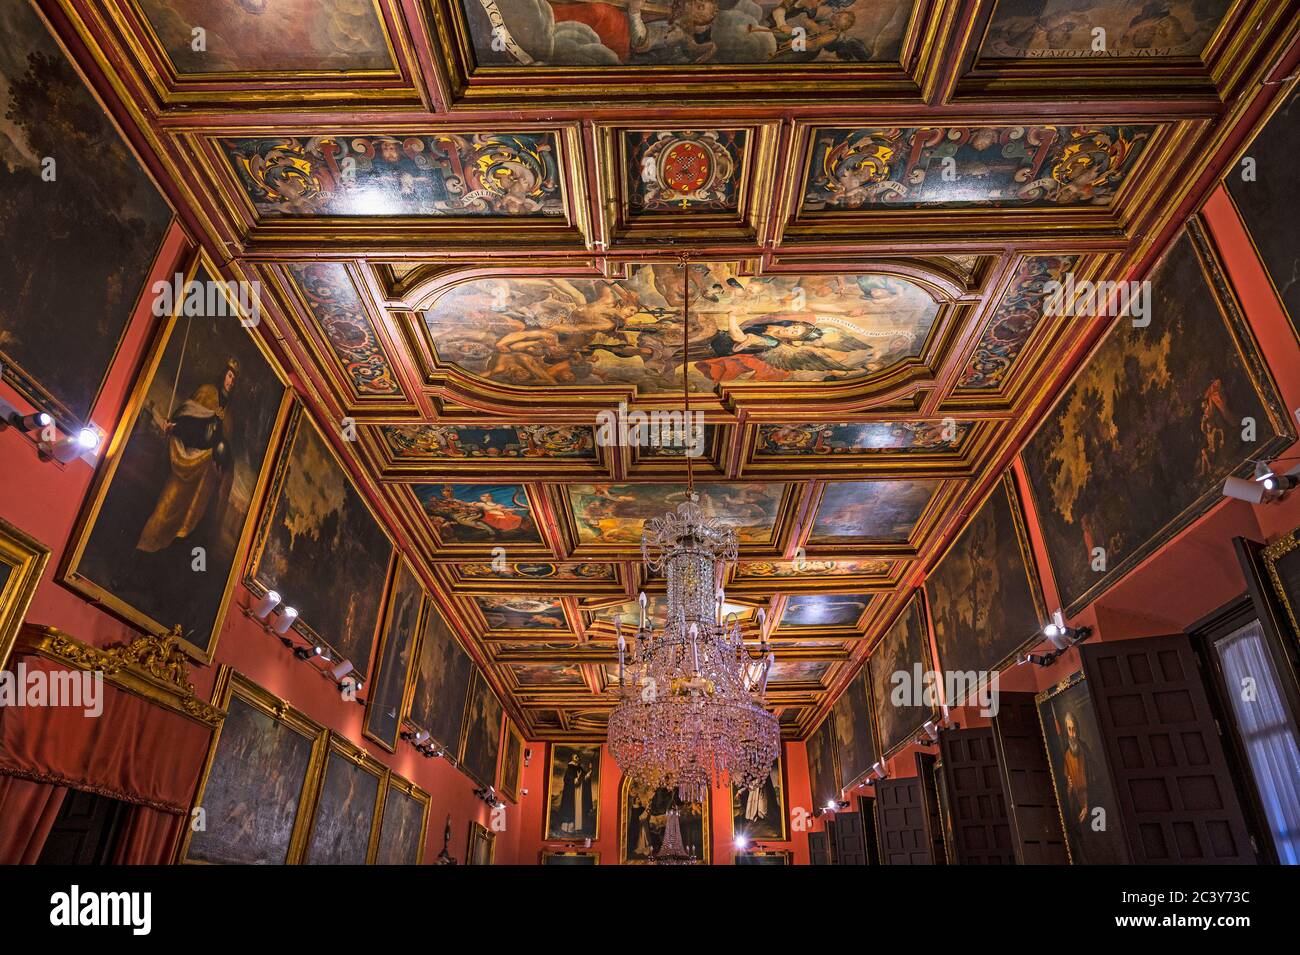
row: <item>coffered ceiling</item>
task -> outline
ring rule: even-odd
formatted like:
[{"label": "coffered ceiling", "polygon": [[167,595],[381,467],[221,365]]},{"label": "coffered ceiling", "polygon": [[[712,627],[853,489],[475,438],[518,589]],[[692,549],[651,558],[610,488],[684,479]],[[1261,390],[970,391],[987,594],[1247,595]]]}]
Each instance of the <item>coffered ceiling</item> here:
[{"label": "coffered ceiling", "polygon": [[1043,284],[1059,277],[1119,278],[1142,266],[1209,185],[1212,168],[1246,134],[1299,20],[1295,2],[1180,0],[1139,5],[1108,0],[835,0],[819,7],[734,0],[554,2],[540,0],[51,0],[43,6],[222,275],[261,282],[265,295],[262,334],[530,738],[600,736],[609,708],[614,619],[631,616],[638,589],[658,599],[664,586],[638,563],[641,522],[683,498],[686,460],[680,447],[627,447],[599,441],[598,413],[679,408],[685,332],[692,406],[708,422],[694,472],[705,507],[738,528],[742,555],[727,584],[734,608],[756,640],[761,607],[778,659],[770,695],[790,736],[806,734],[894,617],[1103,329],[1104,321],[1043,316]]}]

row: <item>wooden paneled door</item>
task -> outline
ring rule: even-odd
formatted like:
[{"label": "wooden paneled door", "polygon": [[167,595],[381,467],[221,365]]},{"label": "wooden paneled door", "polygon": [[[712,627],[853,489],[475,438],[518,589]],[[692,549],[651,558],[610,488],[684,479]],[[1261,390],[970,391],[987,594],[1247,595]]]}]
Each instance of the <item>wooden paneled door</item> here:
[{"label": "wooden paneled door", "polygon": [[942,816],[938,784],[935,773],[937,759],[934,755],[926,753],[916,753],[915,761],[921,786],[922,799],[925,807],[925,821],[934,864],[947,864]]},{"label": "wooden paneled door", "polygon": [[1134,862],[1151,864],[1251,864],[1259,862],[1234,785],[1200,667],[1200,659],[1187,635],[1178,635],[1082,645],[1081,655],[1107,758],[1115,779],[1118,800]]},{"label": "wooden paneled door", "polygon": [[992,729],[986,728],[947,731],[940,734],[940,746],[954,843],[950,848],[950,857],[956,864],[1016,864],[1016,859]]},{"label": "wooden paneled door", "polygon": [[835,821],[836,865],[867,865],[866,839],[862,815],[856,812],[837,812]]},{"label": "wooden paneled door", "polygon": [[884,779],[876,782],[876,820],[881,864],[896,865],[926,865],[934,863],[926,822],[926,812],[919,779],[914,777],[903,779]]},{"label": "wooden paneled door", "polygon": [[1018,862],[1022,864],[1068,864],[1069,860],[1034,694],[1001,692],[999,696],[998,712],[993,721],[994,734],[998,760],[1001,769],[1013,842]]},{"label": "wooden paneled door", "polygon": [[831,863],[828,835],[825,831],[808,833],[810,860],[810,865],[830,865]]}]

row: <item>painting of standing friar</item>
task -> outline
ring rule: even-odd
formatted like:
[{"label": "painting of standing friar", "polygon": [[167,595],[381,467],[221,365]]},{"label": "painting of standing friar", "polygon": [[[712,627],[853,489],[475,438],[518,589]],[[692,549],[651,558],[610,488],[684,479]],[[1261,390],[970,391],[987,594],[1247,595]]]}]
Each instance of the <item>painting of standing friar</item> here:
[{"label": "painting of standing friar", "polygon": [[998,670],[1029,642],[1039,641],[1047,613],[1027,538],[1012,477],[1009,473],[998,483],[940,561],[925,583],[940,665],[946,673]]},{"label": "painting of standing friar", "polygon": [[413,491],[442,543],[505,543],[521,542],[540,543],[541,538],[533,517],[525,488],[521,485],[422,484],[413,486]]},{"label": "painting of standing friar", "polygon": [[[1172,57],[1199,57],[1230,4],[1230,0],[1148,0],[1139,4],[1118,0],[998,0],[980,55],[987,58],[1067,59],[1121,57],[1167,58]],[[1103,30],[1103,45],[1099,50],[1097,29]]]},{"label": "painting of standing friar", "polygon": [[[1067,615],[1075,613],[1221,498],[1226,476],[1249,474],[1254,460],[1265,460],[1292,441],[1291,421],[1198,220],[1193,219],[1150,275],[1149,325],[1120,319],[1021,453],[1047,550]],[[1161,494],[1135,498],[1134,486],[1160,487]]]},{"label": "painting of standing friar", "polygon": [[[1294,223],[1289,214],[1300,198],[1293,172],[1294,158],[1300,150],[1300,85],[1295,85],[1245,151],[1242,161],[1228,169],[1224,182],[1288,314],[1292,327],[1300,339],[1300,249],[1296,247]],[[1253,176],[1246,178],[1244,165],[1248,157],[1253,163]]]},{"label": "painting of standing friar", "polygon": [[785,841],[788,837],[786,794],[783,778],[782,763],[779,755],[773,762],[768,773],[751,785],[742,783],[732,783],[732,825],[733,837],[744,837],[749,844],[765,841]]},{"label": "painting of standing friar", "polygon": [[820,544],[851,543],[865,541],[906,542],[940,484],[936,481],[880,481],[841,482],[828,483],[822,493],[808,542]]},{"label": "painting of standing friar", "polygon": [[259,592],[275,589],[286,603],[300,611],[296,626],[333,649],[336,659],[351,661],[360,677],[367,678],[393,546],[310,418],[301,409],[290,426],[285,451],[277,469],[271,505],[264,513],[248,575],[249,584]]},{"label": "painting of standing friar", "polygon": [[[731,263],[691,265],[688,276],[671,264],[633,265],[624,279],[482,278],[449,287],[422,315],[438,360],[498,383],[538,388],[560,385],[635,385],[642,394],[682,393],[683,337],[689,337],[688,381],[693,392],[713,392],[722,384],[849,381],[867,378],[921,352],[940,308],[930,291],[904,278],[883,274],[745,276]],[[684,281],[690,292],[690,330],[683,329]]]},{"label": "painting of standing friar", "polygon": [[547,806],[543,837],[547,840],[577,840],[599,838],[600,772],[601,747],[597,744],[552,744],[550,748],[548,776]]},{"label": "painting of standing friar", "polygon": [[[396,69],[375,0],[277,0],[273,3],[246,0],[233,4],[214,4],[207,0],[136,0],[176,71],[197,74],[323,71],[372,72]],[[204,30],[204,49],[194,49],[195,27]]]},{"label": "painting of standing friar", "polygon": [[[580,543],[611,544],[639,543],[646,520],[660,517],[666,510],[690,499],[686,485],[673,483],[655,484],[576,484],[566,487]],[[785,484],[732,483],[697,485],[698,503],[706,515],[734,528],[740,544],[761,543],[771,540],[786,488]]]},{"label": "painting of standing friar", "polygon": [[424,854],[424,840],[430,803],[427,794],[399,777],[390,776],[386,785],[381,825],[375,861],[379,865],[418,865]]},{"label": "painting of standing friar", "polygon": [[[802,207],[803,211],[852,210],[867,208],[1047,207],[1108,205],[1132,169],[1156,127],[1133,125],[877,128],[825,128],[815,130]],[[944,174],[946,169],[956,170],[956,178]]]},{"label": "painting of standing friar", "polygon": [[504,710],[495,693],[481,672],[476,669],[466,707],[464,740],[459,759],[462,767],[468,774],[483,785],[495,785],[499,758]]},{"label": "painting of standing friar", "polygon": [[[263,486],[273,434],[287,404],[285,385],[234,311],[219,315],[179,315],[169,319],[130,404],[131,410],[118,427],[125,440],[116,442],[98,479],[62,578],[136,624],[159,634],[178,628],[184,647],[201,660],[210,660],[233,586],[236,559],[248,538],[251,514]],[[195,270],[194,281],[207,284],[213,277],[204,265]]]},{"label": "painting of standing friar", "polygon": [[[872,693],[882,756],[888,756],[915,737],[924,722],[937,712],[937,700],[917,700],[915,695],[901,691],[916,685],[917,666],[922,676],[933,669],[921,590],[912,596],[903,612],[891,626],[882,639],[871,651],[866,668]],[[896,681],[895,674],[906,674],[907,680],[901,683]]]},{"label": "painting of standing friar", "polygon": [[358,761],[351,748],[335,740],[325,764],[323,780],[315,809],[313,826],[305,859],[306,864],[362,865],[367,863],[375,825],[383,766],[368,760]]},{"label": "painting of standing friar", "polygon": [[836,740],[836,748],[841,785],[845,788],[850,786],[869,770],[879,757],[875,733],[871,690],[865,666],[857,674],[840,695],[833,706],[829,722],[833,724]]},{"label": "painting of standing friar", "polygon": [[749,0],[597,0],[585,3],[561,0],[461,0],[478,64],[522,68],[652,66],[730,64],[785,66],[804,63],[859,63],[897,61],[914,0],[884,0],[875,4],[857,0],[784,0],[764,6]]},{"label": "painting of standing friar", "polygon": [[669,813],[677,812],[682,845],[688,853],[704,864],[711,862],[710,846],[711,797],[706,795],[704,802],[683,802],[675,790],[661,787],[652,791],[625,778],[621,783],[619,848],[621,864],[644,864],[650,862],[663,844]]},{"label": "painting of standing friar", "polygon": [[391,752],[395,750],[402,716],[402,708],[415,645],[419,632],[420,613],[425,599],[424,590],[405,561],[399,559],[391,587],[385,625],[381,639],[377,677],[371,682],[364,724],[364,734]]},{"label": "painting of standing friar", "polygon": [[459,745],[471,679],[475,671],[472,660],[461,647],[439,610],[431,604],[426,615],[412,689],[408,717],[415,726],[424,730],[449,753],[455,753]]},{"label": "painting of standing friar", "polygon": [[0,357],[4,378],[35,403],[69,423],[87,422],[172,217],[170,209],[29,2],[9,2],[0,9],[0,34],[7,38],[0,49],[0,162],[6,169],[0,177]]},{"label": "painting of standing friar", "polygon": [[1124,864],[1130,861],[1114,786],[1104,759],[1100,732],[1086,682],[1080,672],[1036,697],[1051,772],[1070,858],[1073,864]]},{"label": "painting of standing friar", "polygon": [[405,135],[371,136],[328,135],[309,137],[245,138],[221,140],[222,149],[256,213],[263,218],[326,217],[557,217],[565,214],[555,134],[529,133],[447,133],[431,136]]}]

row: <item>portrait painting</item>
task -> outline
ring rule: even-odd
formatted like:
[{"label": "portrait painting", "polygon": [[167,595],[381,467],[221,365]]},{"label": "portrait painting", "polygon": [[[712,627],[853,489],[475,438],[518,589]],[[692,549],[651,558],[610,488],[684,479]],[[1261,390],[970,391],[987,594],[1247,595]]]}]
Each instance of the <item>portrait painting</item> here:
[{"label": "portrait painting", "polygon": [[472,599],[483,614],[489,630],[514,630],[567,631],[568,627],[562,601],[540,597],[515,596],[480,596]]},{"label": "portrait painting", "polygon": [[336,660],[349,660],[363,680],[368,676],[393,545],[310,418],[300,410],[291,425],[270,498],[273,504],[265,510],[249,573],[250,584],[259,592],[276,590],[287,604],[300,610],[295,627],[333,650]]},{"label": "portrait painting", "polygon": [[413,681],[408,718],[418,727],[424,730],[449,753],[455,754],[458,749],[471,678],[475,671],[471,658],[462,648],[438,608],[430,604],[425,619]]},{"label": "portrait painting", "polygon": [[969,433],[972,421],[937,421],[800,424],[759,424],[754,457],[759,458],[796,458],[839,455],[858,456],[885,453],[933,453],[958,449]]},{"label": "portrait painting", "polygon": [[[1300,149],[1300,85],[1296,85],[1277,108],[1261,131],[1247,147],[1242,160],[1228,170],[1224,182],[1295,331],[1300,339],[1300,250],[1296,246],[1294,225],[1286,211],[1295,207],[1298,193],[1293,174],[1294,157]],[[1247,157],[1253,162],[1252,175],[1247,179],[1243,163]]]},{"label": "portrait painting", "polygon": [[[1221,500],[1225,477],[1250,474],[1255,460],[1266,460],[1293,440],[1290,418],[1197,219],[1193,219],[1150,275],[1149,325],[1119,320],[1021,452],[1047,551],[1067,616],[1077,612],[1178,531]],[[1135,487],[1160,488],[1159,494],[1134,495]]]},{"label": "portrait painting", "polygon": [[311,262],[306,264],[292,263],[285,266],[301,293],[308,312],[319,327],[326,341],[338,360],[344,375],[358,395],[401,395],[401,388],[380,341],[373,322],[345,265],[341,263]]},{"label": "portrait painting", "polygon": [[767,841],[784,842],[788,837],[788,812],[781,759],[779,755],[773,762],[767,774],[751,785],[732,782],[732,831],[735,838],[743,838],[750,844]]},{"label": "portrait painting", "polygon": [[466,865],[493,865],[496,833],[476,821],[470,821],[469,826]]},{"label": "portrait painting", "polygon": [[[716,392],[721,385],[861,381],[920,354],[938,315],[939,303],[929,290],[903,277],[882,273],[747,276],[732,263],[691,264],[688,274],[668,262],[628,266],[626,278],[496,277],[472,280],[447,287],[422,315],[438,360],[495,383],[542,389],[559,385],[636,387],[641,395],[682,393],[684,341],[689,341],[686,381],[693,392]],[[682,316],[688,295],[690,328],[684,329]]]},{"label": "portrait painting", "polygon": [[313,752],[320,735],[275,717],[237,694],[231,696],[202,790],[195,805],[204,809],[205,826],[189,833],[185,860],[206,864],[263,865],[296,862],[295,832],[306,791],[315,782],[308,777],[313,770]]},{"label": "portrait painting", "polygon": [[425,597],[424,590],[406,562],[398,559],[390,591],[378,659],[378,672],[369,689],[364,726],[364,735],[391,752],[395,750],[402,718],[402,708],[415,645],[419,633],[420,615]]},{"label": "portrait painting", "polygon": [[867,671],[863,666],[848,684],[833,705],[830,720],[834,728],[840,780],[843,787],[848,788],[870,769],[879,757],[873,718],[872,692]]},{"label": "portrait painting", "polygon": [[1086,681],[1080,672],[1051,689],[1037,695],[1036,700],[1061,820],[1072,864],[1128,864],[1130,860],[1121,820],[1121,814],[1113,782],[1105,762],[1100,731]]},{"label": "portrait painting", "polygon": [[986,672],[998,670],[1027,645],[1042,639],[1041,628],[1047,620],[1047,612],[1029,546],[1012,477],[1008,473],[996,485],[924,583],[941,667],[946,672]]},{"label": "portrait painting", "polygon": [[853,543],[871,541],[906,543],[940,484],[937,480],[876,480],[826,483],[822,493],[809,539],[810,544]]},{"label": "portrait painting", "polygon": [[590,426],[542,425],[505,425],[484,427],[461,425],[424,424],[380,425],[380,431],[386,446],[396,459],[418,458],[435,460],[494,459],[512,460],[539,459],[569,459],[596,460],[595,429]]},{"label": "portrait painting", "polygon": [[791,64],[854,64],[897,61],[914,4],[913,0],[884,0],[873,5],[856,0],[836,0],[828,4],[787,0],[773,7],[746,2],[728,4],[714,0],[678,0],[670,4],[617,3],[604,0],[587,4],[562,3],[557,0],[460,0],[478,65],[524,69],[572,67],[653,67],[707,64],[762,65],[788,69]]},{"label": "portrait painting", "polygon": [[475,544],[541,543],[541,538],[523,485],[418,484],[411,488],[442,543]]},{"label": "portrait painting", "polygon": [[599,864],[599,853],[594,851],[570,850],[558,850],[542,849],[540,863],[547,866],[552,865],[575,866],[595,865]]},{"label": "portrait painting", "polygon": [[663,845],[670,813],[676,812],[683,847],[687,853],[703,864],[710,864],[711,797],[707,795],[703,802],[683,802],[675,789],[660,787],[652,791],[624,776],[620,790],[620,813],[619,844],[621,864],[649,864]]},{"label": "portrait painting", "polygon": [[9,2],[0,11],[0,34],[8,38],[0,51],[0,153],[5,169],[0,184],[0,359],[4,378],[34,403],[70,426],[87,422],[172,218],[172,211],[30,3]]},{"label": "portrait painting", "polygon": [[916,690],[916,673],[923,675],[933,670],[922,592],[918,590],[913,594],[903,611],[872,650],[865,668],[872,694],[882,756],[889,756],[915,738],[924,723],[935,714],[937,706],[907,690]]},{"label": "portrait painting", "polygon": [[554,743],[550,745],[547,781],[547,802],[544,838],[548,840],[578,840],[599,838],[598,822],[601,774],[601,746],[597,744],[568,744]]},{"label": "portrait painting", "polygon": [[324,777],[317,800],[312,832],[307,845],[306,864],[361,865],[367,864],[375,820],[383,768],[358,759],[341,749],[331,748],[324,767]]},{"label": "portrait painting", "polygon": [[815,130],[802,204],[804,212],[870,209],[1048,207],[1109,206],[1155,130],[1154,125],[1074,125],[883,128],[823,128]]},{"label": "portrait painting", "polygon": [[[252,335],[234,314],[179,316],[170,318],[137,386],[128,413],[119,426],[123,439],[115,444],[95,488],[63,579],[138,625],[157,633],[178,632],[187,649],[204,662],[210,658],[228,606],[237,560],[247,542],[276,427],[286,403],[286,387]],[[193,275],[196,282],[211,282],[211,274],[201,265]]]},{"label": "portrait painting", "polygon": [[828,714],[806,740],[806,751],[813,802],[816,807],[824,806],[830,802],[839,800],[841,790],[835,758],[836,735],[833,717]]},{"label": "portrait painting", "polygon": [[[135,0],[176,71],[190,74],[302,72],[332,72],[369,73],[396,70],[376,0],[277,0],[273,2],[212,3],[208,0]],[[194,28],[203,29],[203,49],[194,49]]]},{"label": "portrait painting", "polygon": [[447,132],[436,135],[321,135],[309,137],[242,138],[220,140],[220,146],[257,215],[262,218],[467,217],[482,218],[563,217],[564,209],[557,140],[554,133]]},{"label": "portrait painting", "polygon": [[[573,484],[566,487],[579,542],[595,544],[639,544],[646,521],[660,517],[666,510],[690,499],[685,483],[638,483],[634,484]],[[733,528],[741,544],[760,544],[772,538],[786,488],[785,484],[726,483],[695,485],[698,503],[704,514]]]},{"label": "portrait painting", "polygon": [[740,199],[740,179],[748,130],[706,129],[679,131],[627,130],[622,133],[622,153],[626,164],[627,204],[629,214],[673,213],[700,211],[737,211]]},{"label": "portrait painting", "polygon": [[464,770],[477,781],[485,785],[494,785],[499,760],[504,710],[496,695],[481,672],[476,670],[466,708],[464,739],[459,762]]},{"label": "portrait painting", "polygon": [[523,765],[524,739],[512,720],[507,719],[499,778],[496,787],[505,797],[514,802],[519,801],[521,776]]},{"label": "portrait painting", "polygon": [[413,786],[398,778],[390,776],[386,791],[375,861],[379,865],[419,865],[423,857],[426,817],[429,810],[429,799]]},{"label": "portrait painting", "polygon": [[780,628],[852,628],[857,626],[872,598],[871,594],[797,594],[787,598],[780,622]]},{"label": "portrait painting", "polygon": [[[1230,0],[1155,0],[1140,5],[1117,0],[998,0],[979,55],[991,59],[1065,59],[1123,57],[1168,58],[1200,56],[1230,4]],[[1103,48],[1097,49],[1098,29]]]},{"label": "portrait painting", "polygon": [[509,669],[519,687],[567,687],[584,688],[586,685],[581,664],[517,663],[511,663]]}]

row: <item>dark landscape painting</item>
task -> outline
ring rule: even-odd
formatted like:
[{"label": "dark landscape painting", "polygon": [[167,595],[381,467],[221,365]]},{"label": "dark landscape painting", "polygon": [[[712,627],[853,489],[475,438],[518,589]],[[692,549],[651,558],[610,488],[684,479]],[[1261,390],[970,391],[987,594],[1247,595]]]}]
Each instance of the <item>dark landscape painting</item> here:
[{"label": "dark landscape painting", "polygon": [[499,758],[504,710],[496,695],[481,672],[476,672],[471,690],[465,718],[466,726],[464,746],[460,761],[464,769],[479,782],[494,786]]},{"label": "dark landscape painting", "polygon": [[327,445],[305,413],[300,413],[278,474],[274,504],[260,531],[258,552],[250,575],[258,587],[277,590],[286,604],[300,610],[299,625],[334,649],[337,658],[351,661],[362,678],[367,676],[393,546]]},{"label": "dark landscape painting", "polygon": [[[71,560],[68,578],[74,587],[89,592],[135,622],[157,631],[169,631],[179,624],[184,641],[204,660],[209,659],[224,613],[231,580],[286,389],[248,332],[234,316],[179,316],[169,329],[159,362],[148,374],[127,438],[110,461],[95,495],[89,521]],[[208,273],[200,267],[195,281],[210,281]]]},{"label": "dark landscape painting", "polygon": [[429,732],[432,738],[453,754],[457,752],[471,678],[475,671],[472,661],[461,647],[438,609],[430,605],[425,622],[414,680],[409,718],[417,726]]},{"label": "dark landscape painting", "polygon": [[75,422],[87,421],[173,214],[30,4],[10,0],[0,12],[0,156],[0,344],[4,377],[48,411]]},{"label": "dark landscape painting", "polygon": [[710,797],[701,802],[684,803],[679,797],[676,789],[658,788],[651,792],[625,778],[622,784],[620,815],[620,862],[624,864],[648,864],[663,845],[669,811],[677,811],[682,845],[686,851],[705,864],[710,862],[709,850],[710,838],[709,825],[711,818]]},{"label": "dark landscape painting", "polygon": [[1003,478],[954,542],[925,583],[941,668],[946,672],[992,671],[998,668],[1039,633],[1047,614],[1030,558],[1013,486],[1009,476]]},{"label": "dark landscape painting", "polygon": [[601,746],[593,744],[554,744],[550,747],[545,834],[547,840],[594,839],[599,837],[598,817],[600,805],[600,768]]},{"label": "dark landscape painting", "polygon": [[832,800],[838,800],[840,791],[835,764],[835,730],[833,718],[828,715],[806,741],[806,749],[811,787],[814,806],[823,806]]},{"label": "dark landscape painting", "polygon": [[1117,798],[1109,772],[1104,763],[1102,742],[1087,683],[1079,673],[1061,685],[1038,696],[1038,710],[1069,853],[1073,864],[1127,864],[1129,860]]},{"label": "dark landscape painting", "polygon": [[817,508],[816,517],[810,536],[810,543],[849,543],[872,540],[892,542],[906,542],[939,485],[938,481],[862,481],[827,483]]},{"label": "dark landscape painting", "polygon": [[845,787],[852,785],[878,760],[878,752],[873,725],[871,694],[867,671],[864,666],[845,688],[833,705],[830,720],[834,728],[841,784]]},{"label": "dark landscape painting", "polygon": [[423,589],[407,565],[399,560],[393,585],[382,641],[376,679],[372,682],[367,704],[365,734],[392,751],[396,745],[402,715],[401,711],[423,599]]},{"label": "dark landscape painting", "polygon": [[208,777],[197,805],[205,811],[205,829],[193,832],[186,857],[191,861],[215,864],[284,864],[288,859],[294,827],[310,763],[314,740],[263,712],[237,696],[232,696]]},{"label": "dark landscape painting", "polygon": [[1244,181],[1242,164],[1230,167],[1224,182],[1252,238],[1297,334],[1300,339],[1300,245],[1296,241],[1295,223],[1290,214],[1300,197],[1295,178],[1294,162],[1300,147],[1300,86],[1296,86],[1253,142],[1246,148],[1244,156],[1254,161],[1253,180]]},{"label": "dark landscape painting", "polygon": [[783,779],[781,757],[773,761],[768,773],[754,787],[732,783],[732,817],[733,835],[746,838],[749,843],[765,841],[785,841],[788,837],[786,794]]},{"label": "dark landscape painting", "polygon": [[[1287,417],[1254,343],[1229,297],[1221,271],[1214,265],[1196,219],[1192,221],[1153,273],[1148,327],[1121,319],[1024,449],[1022,457],[1054,574],[1068,613],[1074,613],[1219,499],[1227,475],[1248,473],[1252,459],[1265,459],[1287,443]],[[1246,432],[1247,417],[1255,421],[1255,434]],[[1104,549],[1105,566],[1101,569],[1097,548]]]},{"label": "dark landscape painting", "polygon": [[331,751],[325,763],[325,776],[317,803],[313,828],[305,859],[308,864],[361,865],[366,864],[381,778],[338,751]]},{"label": "dark landscape painting", "polygon": [[512,722],[507,719],[498,787],[502,794],[512,801],[518,802],[519,797],[523,755],[523,737]]},{"label": "dark landscape painting", "polygon": [[426,812],[429,806],[391,783],[387,788],[375,863],[379,865],[415,865],[420,863],[423,848],[421,838]]},{"label": "dark landscape painting", "polygon": [[[932,670],[928,634],[921,594],[919,590],[912,597],[903,612],[873,649],[866,668],[872,691],[882,754],[887,755],[915,737],[922,724],[934,714],[936,708],[907,690],[914,690],[918,664],[922,675]],[[895,683],[894,674],[907,675],[907,681]]]},{"label": "dark landscape painting", "polygon": [[[982,57],[1010,59],[1104,59],[1110,57],[1139,57],[1146,58],[1199,57],[1230,4],[1230,0],[1158,0],[1137,4],[1126,0],[998,0],[981,52]],[[1104,45],[1098,50],[1094,30],[1104,30]]]}]

